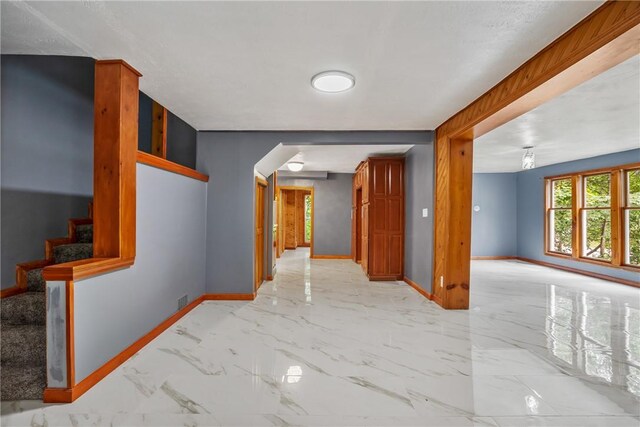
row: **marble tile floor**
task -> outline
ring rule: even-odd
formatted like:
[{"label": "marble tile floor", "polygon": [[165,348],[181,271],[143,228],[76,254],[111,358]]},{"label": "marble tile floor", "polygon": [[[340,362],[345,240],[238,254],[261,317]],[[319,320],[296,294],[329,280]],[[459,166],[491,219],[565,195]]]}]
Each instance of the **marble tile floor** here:
[{"label": "marble tile floor", "polygon": [[45,405],[36,401],[2,402],[1,426],[27,425],[36,426],[300,426],[640,426],[640,290],[517,261],[475,261],[472,267],[471,309],[467,311],[445,311],[402,282],[367,282],[358,265],[346,260],[309,260],[307,250],[287,251],[280,260],[275,281],[263,283],[254,302],[206,302],[192,311],[75,402],[68,405]]}]

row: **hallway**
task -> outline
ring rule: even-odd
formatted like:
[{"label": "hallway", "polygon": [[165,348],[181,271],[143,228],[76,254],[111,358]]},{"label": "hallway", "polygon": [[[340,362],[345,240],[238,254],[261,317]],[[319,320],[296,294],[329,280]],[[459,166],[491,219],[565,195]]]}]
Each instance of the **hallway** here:
[{"label": "hallway", "polygon": [[472,308],[468,311],[445,311],[402,282],[367,282],[358,265],[348,260],[309,260],[307,248],[283,253],[275,281],[263,283],[255,302],[204,302],[71,405],[47,405],[37,402],[2,402],[2,425],[144,425],[155,426],[194,425],[408,425],[476,425],[637,426],[639,383],[638,290],[524,263],[505,261],[480,261],[473,264]]}]

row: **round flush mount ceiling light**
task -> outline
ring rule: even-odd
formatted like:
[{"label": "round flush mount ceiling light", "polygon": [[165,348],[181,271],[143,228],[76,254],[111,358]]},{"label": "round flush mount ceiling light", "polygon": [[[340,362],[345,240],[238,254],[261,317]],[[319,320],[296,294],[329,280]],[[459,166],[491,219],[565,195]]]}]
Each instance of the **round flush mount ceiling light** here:
[{"label": "round flush mount ceiling light", "polygon": [[294,161],[287,163],[287,167],[290,171],[294,172],[298,172],[302,170],[303,168],[304,163],[299,161]]},{"label": "round flush mount ceiling light", "polygon": [[318,91],[329,93],[335,93],[347,91],[355,86],[355,78],[351,74],[341,71],[327,71],[314,75],[311,81],[311,85]]}]

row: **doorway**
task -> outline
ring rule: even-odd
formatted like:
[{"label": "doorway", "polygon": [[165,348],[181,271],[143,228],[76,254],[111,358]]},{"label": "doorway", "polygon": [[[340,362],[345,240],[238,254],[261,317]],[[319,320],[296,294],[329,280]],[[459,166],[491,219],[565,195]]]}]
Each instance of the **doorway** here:
[{"label": "doorway", "polygon": [[278,188],[278,212],[277,214],[279,227],[277,233],[277,242],[278,256],[285,250],[294,250],[300,247],[310,247],[310,256],[313,256],[313,221],[314,191],[313,187],[304,187],[282,186]]},{"label": "doorway", "polygon": [[267,181],[259,177],[256,177],[255,200],[255,253],[254,278],[255,276],[254,290],[255,292],[259,288],[264,280],[265,250],[265,207],[266,197]]}]

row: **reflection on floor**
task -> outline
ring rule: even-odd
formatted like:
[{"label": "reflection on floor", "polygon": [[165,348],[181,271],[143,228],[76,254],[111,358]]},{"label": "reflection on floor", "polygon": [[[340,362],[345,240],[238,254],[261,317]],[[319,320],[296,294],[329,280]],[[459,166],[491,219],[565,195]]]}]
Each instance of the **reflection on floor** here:
[{"label": "reflection on floor", "polygon": [[139,425],[162,426],[187,425],[407,425],[460,426],[475,425],[638,426],[640,385],[639,290],[515,261],[478,261],[473,266],[472,307],[469,311],[444,311],[406,285],[398,282],[367,282],[357,265],[347,260],[310,260],[304,250],[284,253],[275,282],[265,282],[254,302],[208,302],[200,306],[73,404],[43,407],[35,402],[2,403],[2,425]]}]

